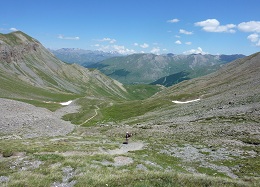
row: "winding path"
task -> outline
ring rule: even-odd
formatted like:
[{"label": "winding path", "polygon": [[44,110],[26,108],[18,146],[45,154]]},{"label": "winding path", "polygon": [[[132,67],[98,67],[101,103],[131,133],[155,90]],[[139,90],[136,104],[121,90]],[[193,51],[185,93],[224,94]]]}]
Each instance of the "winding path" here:
[{"label": "winding path", "polygon": [[91,120],[95,117],[96,117],[98,113],[98,109],[99,110],[101,109],[96,105],[95,104],[96,109],[95,110],[95,114],[91,117],[86,120],[82,123],[79,125],[81,126]]}]

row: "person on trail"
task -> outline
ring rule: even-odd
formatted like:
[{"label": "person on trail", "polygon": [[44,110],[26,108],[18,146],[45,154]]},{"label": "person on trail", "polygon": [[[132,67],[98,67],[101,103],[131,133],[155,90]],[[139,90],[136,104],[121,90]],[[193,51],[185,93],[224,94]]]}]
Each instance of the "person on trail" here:
[{"label": "person on trail", "polygon": [[126,132],[126,137],[125,135],[126,139],[127,144],[128,142],[128,140],[131,136],[132,135],[128,132]]}]

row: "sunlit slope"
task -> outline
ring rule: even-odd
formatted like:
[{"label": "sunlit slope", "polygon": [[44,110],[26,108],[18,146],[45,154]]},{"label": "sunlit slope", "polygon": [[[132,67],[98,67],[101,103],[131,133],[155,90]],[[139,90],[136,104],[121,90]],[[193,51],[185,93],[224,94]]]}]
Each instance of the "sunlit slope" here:
[{"label": "sunlit slope", "polygon": [[118,98],[125,98],[127,94],[126,90],[122,84],[104,75],[97,70],[90,70],[75,64],[70,65],[62,62],[55,57],[36,40],[25,34],[19,31],[8,34],[0,34],[0,70],[1,74],[0,81],[0,97],[29,98],[49,97],[52,94],[58,94],[87,95],[91,96],[94,95],[98,96],[99,95]]},{"label": "sunlit slope", "polygon": [[[260,53],[257,53],[250,56],[232,62],[224,66],[216,72],[203,77],[185,81],[162,91],[156,94],[152,97],[142,102],[132,102],[114,106],[104,109],[103,114],[107,116],[107,120],[126,122],[130,123],[149,122],[166,121],[166,122],[179,120],[188,122],[201,119],[221,117],[227,118],[238,115],[240,112],[248,120],[254,120],[259,121],[260,86]],[[184,101],[197,100],[186,104],[178,104],[171,102],[176,100],[179,101]],[[115,115],[121,109],[121,115],[119,116]]]},{"label": "sunlit slope", "polygon": [[[151,84],[149,83],[160,84],[166,86],[170,86],[179,82],[208,74],[214,72],[219,69],[222,65],[230,62],[235,59],[244,57],[244,55],[214,55],[206,54],[176,55],[170,54],[166,55],[144,54],[132,54],[132,55],[117,57],[110,58],[95,64],[91,65],[91,67],[97,68],[103,73],[125,84]],[[163,81],[159,80],[164,77]]]}]

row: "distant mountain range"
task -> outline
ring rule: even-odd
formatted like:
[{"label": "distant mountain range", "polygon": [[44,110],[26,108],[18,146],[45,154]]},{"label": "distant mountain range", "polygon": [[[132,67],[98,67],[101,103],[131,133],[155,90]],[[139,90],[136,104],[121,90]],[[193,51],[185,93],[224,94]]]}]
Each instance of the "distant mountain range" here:
[{"label": "distant mountain range", "polygon": [[147,54],[135,54],[124,56],[116,52],[93,51],[75,48],[61,48],[63,49],[53,50],[49,49],[56,57],[65,62],[70,63],[76,63],[88,68],[94,68],[98,69],[103,73],[112,78],[124,84],[160,84],[168,87],[182,81],[205,75],[213,72],[219,69],[222,65],[237,59],[245,57],[246,56],[241,54],[227,55],[212,55],[208,54],[204,55],[200,54],[182,55],[176,55],[171,53],[163,55]]},{"label": "distant mountain range", "polygon": [[63,61],[67,63],[75,63],[79,64],[83,66],[87,66],[91,64],[96,63],[109,58],[117,56],[121,56],[122,55],[114,51],[108,52],[100,51],[96,50],[96,51],[80,49],[78,48],[60,48],[62,49],[52,50],[54,49],[49,49],[56,57]]},{"label": "distant mountain range", "polygon": [[170,86],[179,82],[208,74],[214,72],[219,69],[222,65],[237,59],[245,57],[245,56],[240,54],[230,55],[212,55],[208,54],[204,55],[200,54],[182,55],[166,54],[168,55],[142,54],[132,54],[132,55],[117,57],[113,57],[91,65],[86,66],[92,68],[96,68],[108,76],[121,82],[125,84],[160,84],[166,86]]}]

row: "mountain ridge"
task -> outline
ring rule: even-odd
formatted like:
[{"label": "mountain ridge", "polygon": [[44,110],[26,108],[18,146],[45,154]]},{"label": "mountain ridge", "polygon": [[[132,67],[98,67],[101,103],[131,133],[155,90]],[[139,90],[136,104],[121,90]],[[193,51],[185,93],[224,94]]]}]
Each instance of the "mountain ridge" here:
[{"label": "mountain ridge", "polygon": [[148,84],[156,81],[157,80],[170,75],[182,72],[186,72],[190,75],[188,77],[189,79],[197,77],[208,74],[215,71],[221,67],[221,65],[225,64],[229,62],[238,58],[244,57],[244,55],[213,55],[207,54],[177,55],[172,54],[168,55],[142,54],[133,54],[127,56],[117,57],[113,57],[108,59],[86,67],[99,69],[103,73],[125,84],[142,84],[140,83]]},{"label": "mountain ridge", "polygon": [[93,64],[106,59],[109,58],[116,56],[123,56],[115,51],[107,52],[97,50],[93,51],[94,50],[88,50],[76,48],[62,48],[60,49],[55,49],[57,50],[51,49],[47,49],[50,51],[58,58],[63,61],[69,63],[75,63],[79,64],[83,66],[89,66],[87,65]]},{"label": "mountain ridge", "polygon": [[[30,37],[21,31],[0,35],[0,67],[2,83],[5,84],[5,88],[8,87],[7,82],[10,80],[19,80],[25,85],[58,92],[78,94],[85,93],[91,94],[100,92],[101,90],[109,94],[121,97],[124,97],[125,91],[122,84],[105,76],[97,70],[89,70],[76,64],[72,64],[70,65],[63,62],[58,59],[46,49],[36,40]],[[9,94],[5,94],[6,98]]]}]

